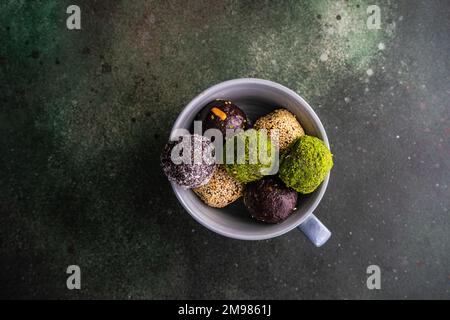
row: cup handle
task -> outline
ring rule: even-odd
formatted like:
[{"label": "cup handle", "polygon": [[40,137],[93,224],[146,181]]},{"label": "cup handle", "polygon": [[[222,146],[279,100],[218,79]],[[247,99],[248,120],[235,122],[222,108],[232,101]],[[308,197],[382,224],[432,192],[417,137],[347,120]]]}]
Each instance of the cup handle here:
[{"label": "cup handle", "polygon": [[301,224],[298,227],[313,244],[317,247],[319,247],[326,243],[331,236],[331,232],[329,230],[314,214],[310,214],[310,216]]}]

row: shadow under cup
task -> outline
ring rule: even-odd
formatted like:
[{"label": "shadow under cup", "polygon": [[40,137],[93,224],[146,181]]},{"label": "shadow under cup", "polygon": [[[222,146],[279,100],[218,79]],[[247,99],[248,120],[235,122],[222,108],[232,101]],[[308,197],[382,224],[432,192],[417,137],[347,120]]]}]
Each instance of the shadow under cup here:
[{"label": "shadow under cup", "polygon": [[[246,113],[253,124],[256,119],[276,109],[283,107],[291,111],[297,118],[304,129],[306,134],[318,137],[329,147],[328,140],[324,129],[319,119],[307,102],[293,91],[281,85],[270,81],[257,79],[238,79],[224,82],[214,86],[201,93],[186,106],[177,119],[172,129],[172,136],[176,129],[190,129],[197,114],[205,105],[215,99],[222,99],[231,100]],[[249,240],[260,240],[272,238],[283,234],[297,227],[311,214],[321,200],[328,183],[329,174],[319,188],[309,195],[299,195],[296,211],[286,220],[278,224],[266,224],[251,218],[244,205],[242,199],[224,208],[212,208],[203,203],[192,190],[185,190],[172,182],[172,188],[183,207],[200,223],[209,229],[222,235],[236,239]]]}]

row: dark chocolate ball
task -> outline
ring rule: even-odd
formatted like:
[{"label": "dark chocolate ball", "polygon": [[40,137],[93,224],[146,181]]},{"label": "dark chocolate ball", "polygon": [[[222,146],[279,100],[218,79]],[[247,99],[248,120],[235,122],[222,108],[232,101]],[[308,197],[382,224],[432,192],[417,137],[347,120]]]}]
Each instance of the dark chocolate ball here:
[{"label": "dark chocolate ball", "polygon": [[247,184],[244,193],[244,203],[253,218],[268,223],[278,223],[289,217],[293,212],[296,207],[298,197],[297,192],[285,186],[282,181],[275,177],[266,177],[266,178]]},{"label": "dark chocolate ball", "polygon": [[246,114],[237,106],[231,102],[226,100],[214,100],[206,105],[200,112],[197,116],[197,120],[202,121],[202,128],[203,132],[209,129],[219,129],[222,133],[225,138],[227,129],[235,131],[240,129],[244,130],[250,127],[248,121]]},{"label": "dark chocolate ball", "polygon": [[214,146],[208,138],[195,134],[182,136],[174,141],[169,141],[165,146],[161,155],[161,165],[170,182],[174,182],[185,188],[197,188],[209,182],[214,172],[216,167],[214,155]]}]

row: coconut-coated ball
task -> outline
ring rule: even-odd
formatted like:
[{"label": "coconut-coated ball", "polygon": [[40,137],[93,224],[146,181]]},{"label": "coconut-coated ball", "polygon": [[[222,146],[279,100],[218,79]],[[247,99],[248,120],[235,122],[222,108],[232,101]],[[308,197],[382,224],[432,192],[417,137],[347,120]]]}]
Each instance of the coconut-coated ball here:
[{"label": "coconut-coated ball", "polygon": [[174,141],[169,141],[165,146],[161,155],[161,166],[169,181],[173,182],[185,188],[195,188],[208,183],[216,168],[214,153],[214,145],[208,138],[195,134],[193,135],[185,135],[180,137]]}]

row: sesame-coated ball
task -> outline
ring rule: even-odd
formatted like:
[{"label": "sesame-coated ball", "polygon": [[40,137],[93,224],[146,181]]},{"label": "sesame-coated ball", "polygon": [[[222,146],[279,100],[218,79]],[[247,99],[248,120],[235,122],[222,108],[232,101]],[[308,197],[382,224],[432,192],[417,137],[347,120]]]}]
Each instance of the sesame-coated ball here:
[{"label": "sesame-coated ball", "polygon": [[295,115],[286,109],[278,109],[260,118],[255,122],[254,127],[256,129],[266,129],[272,137],[274,130],[278,130],[278,137],[280,152],[285,151],[292,143],[305,134],[304,130],[296,118]]},{"label": "sesame-coated ball", "polygon": [[233,178],[232,178],[222,166],[219,166],[214,173],[212,177],[208,183],[200,187],[193,189],[193,190],[202,201],[208,205],[212,207],[218,208],[222,208],[232,203],[242,196],[244,188],[244,185]]}]

